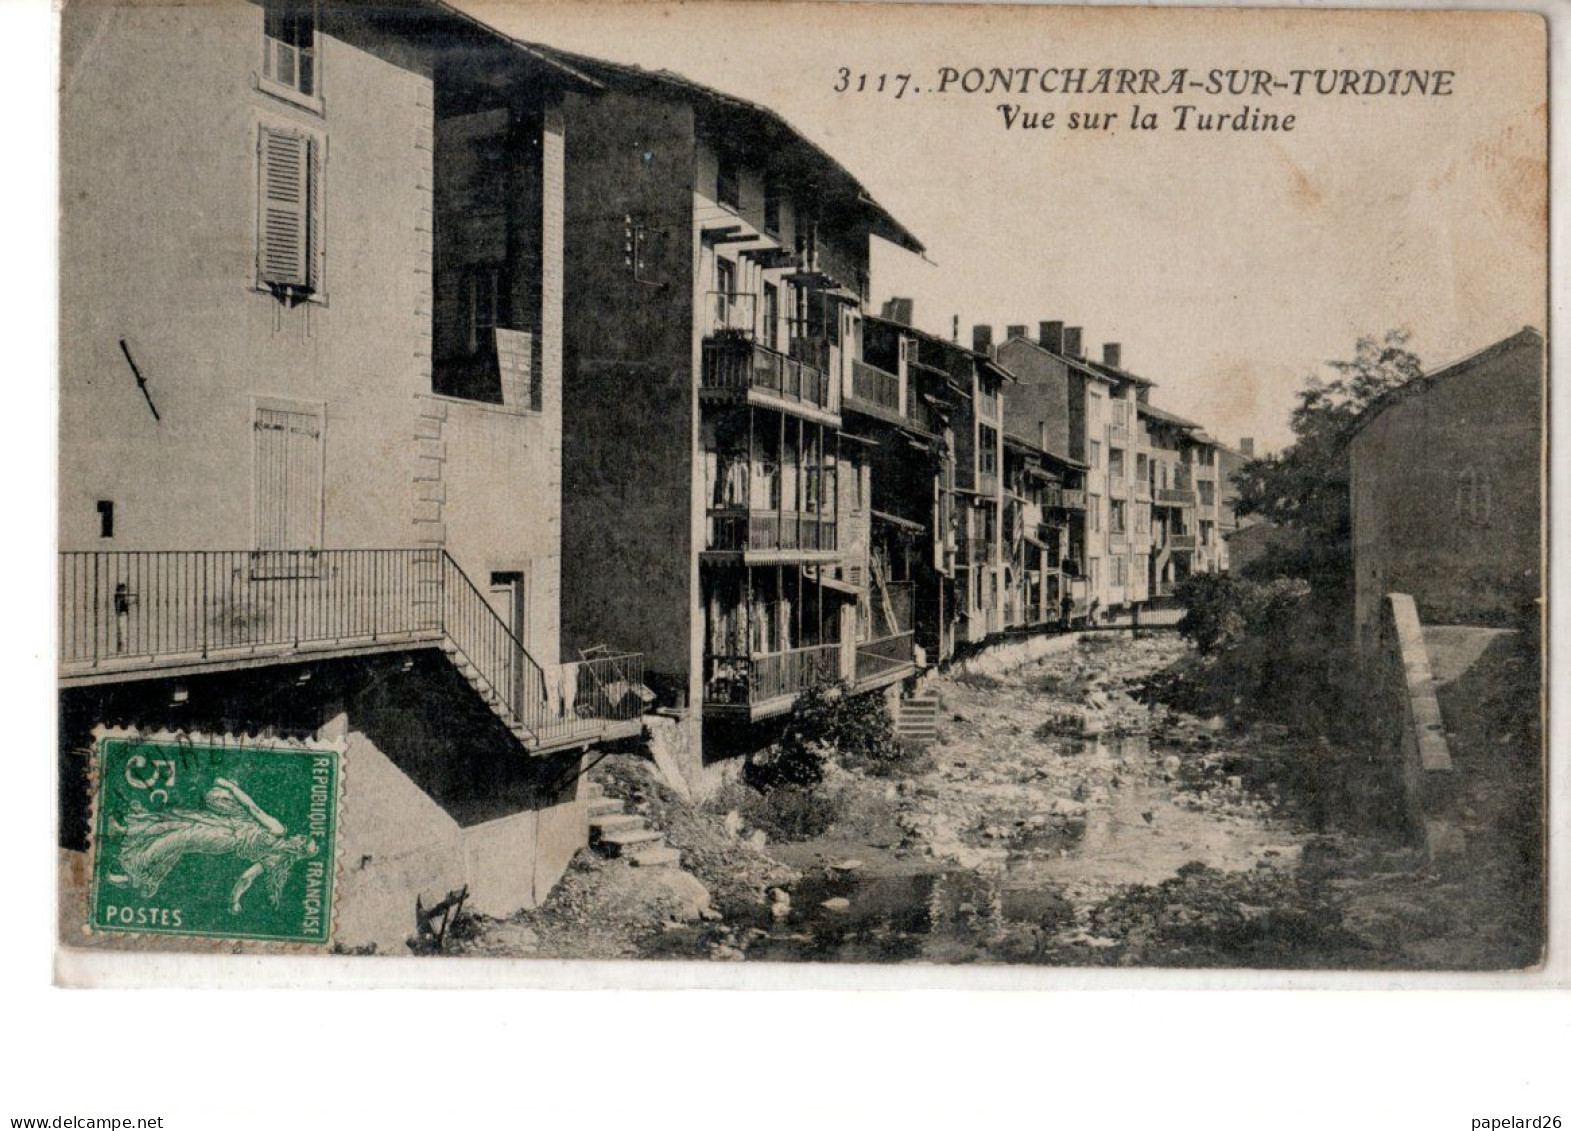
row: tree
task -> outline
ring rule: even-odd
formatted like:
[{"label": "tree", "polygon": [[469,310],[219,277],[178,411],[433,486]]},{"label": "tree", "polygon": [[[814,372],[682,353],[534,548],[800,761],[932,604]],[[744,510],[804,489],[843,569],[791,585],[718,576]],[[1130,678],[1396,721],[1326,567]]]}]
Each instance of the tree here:
[{"label": "tree", "polygon": [[1406,348],[1410,335],[1406,330],[1388,330],[1382,338],[1360,337],[1352,360],[1326,362],[1335,375],[1330,381],[1312,375],[1299,395],[1290,423],[1296,442],[1282,452],[1247,461],[1232,477],[1238,492],[1236,507],[1239,516],[1256,515],[1299,534],[1294,545],[1265,554],[1252,571],[1257,576],[1299,575],[1321,590],[1343,590],[1351,579],[1351,535],[1347,436],[1363,412],[1382,396],[1422,375],[1419,357]]}]

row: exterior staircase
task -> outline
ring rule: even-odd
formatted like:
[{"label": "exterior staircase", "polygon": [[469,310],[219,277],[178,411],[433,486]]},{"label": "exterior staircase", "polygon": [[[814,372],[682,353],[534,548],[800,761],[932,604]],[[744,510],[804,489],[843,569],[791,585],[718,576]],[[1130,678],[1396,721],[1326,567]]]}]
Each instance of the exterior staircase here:
[{"label": "exterior staircase", "polygon": [[638,867],[681,866],[681,852],[665,843],[663,834],[648,827],[644,816],[626,812],[623,800],[605,795],[603,786],[590,781],[587,785],[589,804],[589,825],[591,844],[604,856],[626,859],[632,865]]},{"label": "exterior staircase", "polygon": [[930,694],[901,699],[897,702],[894,720],[894,730],[897,738],[925,746],[936,741],[939,703],[936,695]]}]

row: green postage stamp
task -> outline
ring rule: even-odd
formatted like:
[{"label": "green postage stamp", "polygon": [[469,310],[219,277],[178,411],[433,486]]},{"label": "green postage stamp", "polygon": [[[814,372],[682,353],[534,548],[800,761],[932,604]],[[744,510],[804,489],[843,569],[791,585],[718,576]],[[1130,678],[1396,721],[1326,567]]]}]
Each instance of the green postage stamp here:
[{"label": "green postage stamp", "polygon": [[335,746],[277,740],[100,731],[95,747],[92,885],[88,918],[90,930],[326,945],[331,935],[342,752]]}]

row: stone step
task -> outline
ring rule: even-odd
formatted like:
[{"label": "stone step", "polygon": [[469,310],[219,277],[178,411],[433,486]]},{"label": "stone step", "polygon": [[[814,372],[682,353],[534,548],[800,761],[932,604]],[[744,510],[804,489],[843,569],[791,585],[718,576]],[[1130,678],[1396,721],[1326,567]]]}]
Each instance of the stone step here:
[{"label": "stone step", "polygon": [[645,827],[634,829],[613,830],[605,833],[599,838],[600,844],[613,846],[620,851],[629,848],[663,841],[663,835],[658,831]]},{"label": "stone step", "polygon": [[588,798],[588,813],[591,818],[602,815],[623,812],[624,803],[619,799],[602,796]]},{"label": "stone step", "polygon": [[599,832],[603,836],[609,832],[642,828],[647,827],[644,818],[640,815],[616,812],[590,816],[588,823],[591,830]]},{"label": "stone step", "polygon": [[627,853],[626,857],[632,866],[643,867],[680,866],[681,854],[679,850],[665,845],[654,846]]}]

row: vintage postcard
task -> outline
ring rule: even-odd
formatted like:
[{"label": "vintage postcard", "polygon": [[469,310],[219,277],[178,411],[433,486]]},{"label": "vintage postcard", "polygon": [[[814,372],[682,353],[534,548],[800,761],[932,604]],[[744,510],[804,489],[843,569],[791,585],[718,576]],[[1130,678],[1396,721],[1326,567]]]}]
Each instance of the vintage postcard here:
[{"label": "vintage postcard", "polygon": [[61,15],[58,594],[59,965],[67,982],[128,954],[263,955],[420,974],[477,958],[819,964],[1291,971],[1536,971],[1548,947],[1545,690],[1548,214],[1546,21],[1530,12],[429,0],[68,0]]}]

